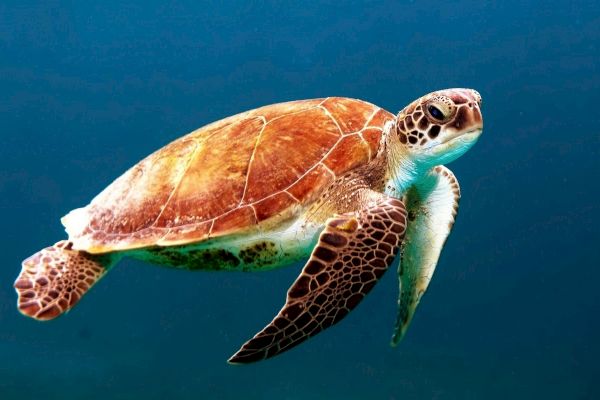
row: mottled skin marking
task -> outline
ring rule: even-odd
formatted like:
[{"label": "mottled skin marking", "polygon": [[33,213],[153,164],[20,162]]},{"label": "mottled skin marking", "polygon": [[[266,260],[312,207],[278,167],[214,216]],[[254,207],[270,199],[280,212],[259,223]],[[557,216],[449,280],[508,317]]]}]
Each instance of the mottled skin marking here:
[{"label": "mottled skin marking", "polygon": [[193,270],[233,270],[240,266],[241,262],[239,258],[229,250],[215,248],[213,249],[186,249],[185,246],[175,246],[171,247],[157,247],[146,249],[147,255],[146,260],[158,264]]},{"label": "mottled skin marking", "polygon": [[290,254],[285,254],[275,242],[267,240],[252,241],[248,246],[229,246],[222,248],[219,242],[202,246],[185,246],[153,247],[131,253],[131,256],[153,263],[191,270],[206,270],[251,271],[271,269],[287,257],[293,262]]},{"label": "mottled skin marking", "polygon": [[273,264],[278,253],[275,243],[270,241],[263,241],[241,249],[239,253],[239,257],[242,261],[244,263],[248,265],[255,265],[259,267],[271,265]]},{"label": "mottled skin marking", "polygon": [[[480,123],[482,119],[479,110],[479,106],[481,102],[481,97],[477,92],[471,96],[465,96],[462,92],[457,90],[453,91],[449,90],[443,95],[434,94],[424,101],[415,102],[400,112],[397,119],[396,130],[400,142],[409,148],[426,147],[432,140],[437,138],[439,134],[445,126],[454,128],[458,131],[469,125]],[[428,108],[433,107],[443,110],[444,118],[440,119],[433,116]]]}]

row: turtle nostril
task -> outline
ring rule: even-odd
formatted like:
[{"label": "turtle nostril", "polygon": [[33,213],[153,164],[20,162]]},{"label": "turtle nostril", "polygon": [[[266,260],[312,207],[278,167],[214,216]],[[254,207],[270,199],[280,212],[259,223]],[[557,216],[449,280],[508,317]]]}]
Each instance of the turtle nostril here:
[{"label": "turtle nostril", "polygon": [[471,90],[472,94],[472,95],[474,99],[477,103],[480,107],[482,103],[482,98],[480,94],[480,93],[475,90]]}]

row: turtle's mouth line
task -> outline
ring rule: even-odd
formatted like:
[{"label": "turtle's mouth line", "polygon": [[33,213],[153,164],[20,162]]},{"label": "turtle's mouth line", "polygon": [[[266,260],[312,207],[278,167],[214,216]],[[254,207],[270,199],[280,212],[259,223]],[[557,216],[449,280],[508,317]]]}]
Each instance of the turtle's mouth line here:
[{"label": "turtle's mouth line", "polygon": [[432,150],[440,146],[444,146],[455,143],[460,142],[470,142],[478,138],[482,131],[482,128],[476,128],[452,137],[444,141],[436,142],[432,143],[426,150]]},{"label": "turtle's mouth line", "polygon": [[448,140],[440,144],[448,144],[457,141],[468,141],[472,140],[476,138],[481,134],[482,130],[482,128],[477,128],[465,132],[459,135],[452,137]]}]

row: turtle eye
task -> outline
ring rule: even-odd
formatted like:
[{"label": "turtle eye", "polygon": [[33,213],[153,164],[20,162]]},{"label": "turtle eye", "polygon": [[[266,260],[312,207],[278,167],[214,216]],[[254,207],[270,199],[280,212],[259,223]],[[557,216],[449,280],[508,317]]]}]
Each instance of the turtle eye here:
[{"label": "turtle eye", "polygon": [[435,106],[433,105],[429,105],[428,108],[429,114],[434,118],[440,121],[442,121],[444,120],[444,116],[441,110]]},{"label": "turtle eye", "polygon": [[453,101],[449,98],[445,96],[438,95],[430,99],[425,105],[426,113],[431,123],[444,123],[450,120],[454,115],[456,111],[456,107]]}]

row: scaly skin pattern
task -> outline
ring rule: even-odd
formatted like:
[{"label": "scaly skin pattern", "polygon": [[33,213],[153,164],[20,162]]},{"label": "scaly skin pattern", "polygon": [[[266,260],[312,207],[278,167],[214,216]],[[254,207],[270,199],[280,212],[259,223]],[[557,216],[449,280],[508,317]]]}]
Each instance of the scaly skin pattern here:
[{"label": "scaly skin pattern", "polygon": [[99,280],[103,277],[112,262],[110,255],[92,255],[84,252],[72,250],[70,242],[60,241],[54,245],[44,249],[27,259],[23,261],[23,268],[14,285],[19,294],[18,309],[23,314],[39,320],[50,320],[67,311],[74,306],[87,291]]},{"label": "scaly skin pattern", "polygon": [[315,248],[300,275],[288,291],[286,303],[272,322],[244,345],[228,362],[232,363],[248,363],[268,358],[290,349],[323,330],[337,323],[356,307],[369,292],[392,263],[406,230],[406,213],[403,203],[399,200],[387,197],[376,192],[371,198],[376,199],[367,203],[362,211],[355,213],[346,213],[328,220]]},{"label": "scaly skin pattern", "polygon": [[[400,143],[411,149],[426,148],[431,141],[436,139],[443,129],[453,128],[458,134],[471,126],[477,126],[482,123],[482,118],[478,108],[482,97],[477,93],[472,94],[463,90],[446,90],[443,96],[435,93],[430,95],[428,99],[424,99],[414,102],[399,113],[396,129]],[[453,117],[447,121],[437,120],[431,116],[426,106],[432,102],[437,106],[441,107]]]}]

